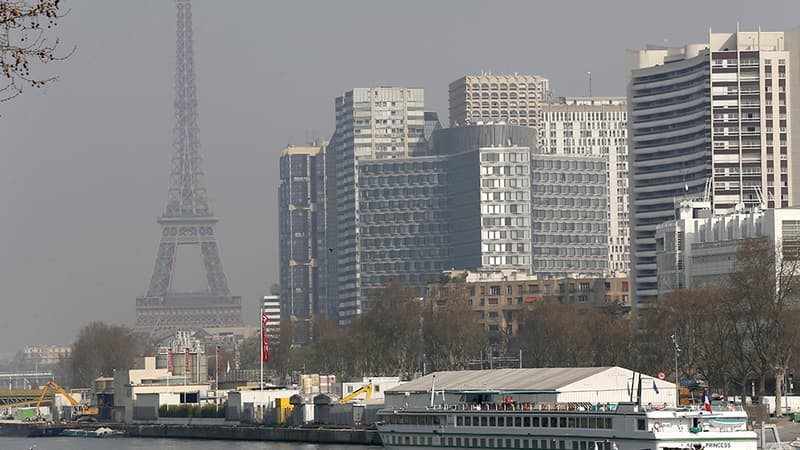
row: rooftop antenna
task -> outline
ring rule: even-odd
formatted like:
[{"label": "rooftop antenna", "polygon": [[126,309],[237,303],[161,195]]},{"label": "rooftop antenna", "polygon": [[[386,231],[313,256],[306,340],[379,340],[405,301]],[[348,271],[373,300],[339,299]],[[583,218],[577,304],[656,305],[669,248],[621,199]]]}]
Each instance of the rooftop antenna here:
[{"label": "rooftop antenna", "polygon": [[589,71],[587,72],[588,82],[588,96],[591,97],[592,95],[592,82],[591,71]]}]

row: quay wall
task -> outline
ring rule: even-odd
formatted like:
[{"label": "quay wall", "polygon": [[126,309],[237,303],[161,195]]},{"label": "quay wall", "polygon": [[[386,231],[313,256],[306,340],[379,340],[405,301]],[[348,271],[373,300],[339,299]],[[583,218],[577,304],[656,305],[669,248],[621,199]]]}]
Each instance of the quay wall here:
[{"label": "quay wall", "polygon": [[235,440],[274,441],[316,443],[358,445],[381,445],[380,436],[376,430],[353,429],[303,428],[269,427],[241,426],[186,425],[147,424],[149,425],[129,425],[124,427],[130,437],[138,437],[196,439]]}]

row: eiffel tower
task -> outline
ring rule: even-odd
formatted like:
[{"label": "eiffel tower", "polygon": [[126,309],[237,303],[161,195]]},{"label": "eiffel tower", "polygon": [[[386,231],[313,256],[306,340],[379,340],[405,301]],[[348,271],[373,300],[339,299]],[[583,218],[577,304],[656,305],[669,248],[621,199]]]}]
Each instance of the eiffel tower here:
[{"label": "eiffel tower", "polygon": [[[203,328],[241,326],[241,297],[231,295],[223,269],[213,228],[218,220],[210,211],[201,166],[202,158],[199,150],[197,101],[195,81],[190,0],[177,0],[177,24],[175,124],[168,199],[165,212],[158,220],[162,231],[154,270],[146,296],[136,299],[136,333],[157,339],[168,336],[177,331],[191,331]],[[207,290],[203,292],[173,292],[172,286],[177,250],[180,245],[200,246],[207,282]]]}]

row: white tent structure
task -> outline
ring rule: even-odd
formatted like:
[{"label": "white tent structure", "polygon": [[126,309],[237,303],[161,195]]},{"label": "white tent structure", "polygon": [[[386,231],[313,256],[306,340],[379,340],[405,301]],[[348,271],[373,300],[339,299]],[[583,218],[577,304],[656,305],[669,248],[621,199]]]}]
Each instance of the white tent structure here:
[{"label": "white tent structure", "polygon": [[386,391],[386,408],[423,407],[429,404],[457,404],[463,402],[477,402],[498,403],[510,398],[517,402],[555,404],[615,404],[619,402],[637,401],[638,386],[641,382],[641,404],[674,406],[676,399],[675,384],[646,374],[641,374],[632,370],[616,366],[610,367],[556,368],[503,369],[436,372],[403,384]]}]

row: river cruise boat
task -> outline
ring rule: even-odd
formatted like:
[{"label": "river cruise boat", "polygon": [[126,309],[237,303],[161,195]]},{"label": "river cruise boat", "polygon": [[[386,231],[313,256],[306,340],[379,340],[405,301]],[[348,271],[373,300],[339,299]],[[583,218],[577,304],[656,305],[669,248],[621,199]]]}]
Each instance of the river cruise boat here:
[{"label": "river cruise boat", "polygon": [[411,408],[385,409],[381,411],[378,428],[384,447],[391,450],[429,449],[434,448],[467,449],[492,449],[499,448],[556,450],[757,450],[758,435],[748,427],[746,412],[736,405],[729,405],[721,410],[709,411],[702,407],[656,407],[631,403],[601,404],[575,403],[519,403],[508,397],[498,404],[471,401],[453,405],[441,404]]}]

